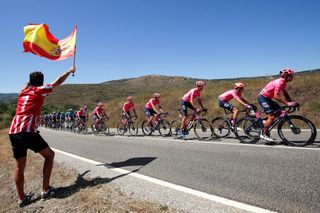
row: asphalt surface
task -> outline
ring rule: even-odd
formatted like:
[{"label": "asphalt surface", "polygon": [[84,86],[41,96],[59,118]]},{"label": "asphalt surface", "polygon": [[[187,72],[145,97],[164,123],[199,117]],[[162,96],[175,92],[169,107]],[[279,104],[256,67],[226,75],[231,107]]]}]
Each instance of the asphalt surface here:
[{"label": "asphalt surface", "polygon": [[[111,166],[124,169],[196,190],[277,212],[320,212],[320,144],[316,143],[308,148],[296,148],[280,145],[268,146],[261,142],[255,145],[240,144],[237,140],[231,137],[220,141],[201,141],[191,140],[193,135],[186,141],[155,136],[140,136],[136,137],[118,136],[113,134],[105,136],[83,135],[44,129],[40,129],[41,134],[52,147],[87,158],[104,163],[105,166]],[[319,142],[319,135],[316,141]],[[111,133],[116,131],[111,129]]]}]

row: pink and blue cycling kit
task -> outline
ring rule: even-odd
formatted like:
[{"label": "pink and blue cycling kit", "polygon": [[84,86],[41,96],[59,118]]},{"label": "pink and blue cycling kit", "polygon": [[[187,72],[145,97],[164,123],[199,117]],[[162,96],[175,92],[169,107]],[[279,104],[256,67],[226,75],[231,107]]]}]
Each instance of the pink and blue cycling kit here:
[{"label": "pink and blue cycling kit", "polygon": [[189,102],[195,100],[193,99],[197,97],[201,98],[201,94],[198,88],[194,88],[192,89],[187,93],[183,96],[182,100],[186,102]]},{"label": "pink and blue cycling kit", "polygon": [[231,90],[225,92],[219,96],[219,100],[226,102],[228,102],[232,99],[241,100],[239,99],[243,96],[241,96],[241,92],[235,89]]},{"label": "pink and blue cycling kit", "polygon": [[263,97],[268,98],[270,99],[274,98],[275,94],[279,94],[282,90],[286,90],[286,80],[283,78],[279,78],[277,79],[272,81],[268,83],[260,93],[260,95],[265,96]]}]

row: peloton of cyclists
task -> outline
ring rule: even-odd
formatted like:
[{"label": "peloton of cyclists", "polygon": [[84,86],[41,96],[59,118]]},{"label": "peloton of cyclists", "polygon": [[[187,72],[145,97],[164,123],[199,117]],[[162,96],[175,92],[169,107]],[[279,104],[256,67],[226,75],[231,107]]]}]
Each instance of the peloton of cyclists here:
[{"label": "peloton of cyclists", "polygon": [[197,109],[194,101],[197,97],[197,101],[200,106],[204,111],[206,110],[203,106],[201,96],[201,92],[203,89],[205,85],[206,84],[202,81],[197,81],[196,83],[196,87],[190,90],[182,97],[181,104],[181,112],[182,116],[181,129],[178,133],[179,137],[184,139],[186,136],[186,131],[187,111],[188,108],[195,111],[195,112],[199,111],[198,107]]},{"label": "peloton of cyclists", "polygon": [[154,121],[156,117],[156,115],[163,112],[162,108],[160,104],[160,93],[154,93],[153,98],[150,99],[146,104],[144,108],[144,111],[148,118],[148,123],[150,127],[153,127]]},{"label": "peloton of cyclists", "polygon": [[228,102],[232,99],[234,99],[243,105],[249,108],[251,108],[251,106],[248,101],[244,98],[243,98],[241,93],[243,92],[245,86],[243,83],[240,82],[236,83],[235,82],[234,89],[230,90],[229,90],[223,93],[218,97],[219,105],[220,107],[228,110],[234,113],[233,114],[231,121],[231,124],[234,125],[237,119],[239,112],[238,108]]},{"label": "peloton of cyclists", "polygon": [[[280,77],[279,78],[268,83],[262,90],[258,98],[258,102],[262,107],[267,115],[267,120],[260,124],[263,129],[259,137],[268,141],[272,141],[274,140],[270,137],[270,133],[268,129],[276,117],[280,115],[279,108],[280,110],[280,106],[277,102],[281,103],[288,106],[295,106],[299,103],[292,101],[292,100],[287,91],[286,86],[287,82],[291,82],[293,79],[295,71],[289,68],[285,68],[279,72]],[[281,91],[283,93],[284,99],[280,96]]]}]

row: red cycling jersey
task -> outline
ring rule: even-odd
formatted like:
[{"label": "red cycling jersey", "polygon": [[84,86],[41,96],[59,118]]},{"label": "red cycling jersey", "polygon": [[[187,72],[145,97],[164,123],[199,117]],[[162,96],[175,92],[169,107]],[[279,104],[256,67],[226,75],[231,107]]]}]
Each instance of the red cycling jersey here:
[{"label": "red cycling jersey", "polygon": [[122,111],[129,112],[131,109],[132,111],[135,107],[135,106],[133,102],[128,102],[130,101],[126,102],[125,102],[122,108],[124,110]]},{"label": "red cycling jersey", "polygon": [[36,87],[32,86],[28,86],[21,90],[20,94],[18,96],[17,104],[16,113],[12,121],[11,126],[9,130],[9,134],[15,134],[21,132],[37,132],[37,128],[40,121],[40,113],[43,103],[45,96],[52,92],[53,89],[51,84]]},{"label": "red cycling jersey", "polygon": [[159,100],[154,99],[156,98],[151,98],[145,106],[147,109],[153,109],[152,106],[152,104],[155,106],[160,104]]},{"label": "red cycling jersey", "polygon": [[98,106],[94,109],[94,110],[93,114],[99,117],[101,117],[104,113],[104,109]]},{"label": "red cycling jersey", "polygon": [[201,100],[201,93],[198,88],[194,88],[190,90],[189,89],[188,93],[185,94],[182,99],[184,101],[189,102],[194,100],[194,98],[199,97]]},{"label": "red cycling jersey", "polygon": [[86,116],[86,112],[83,110],[79,110],[78,112],[77,110],[76,116],[78,117],[82,116]]}]

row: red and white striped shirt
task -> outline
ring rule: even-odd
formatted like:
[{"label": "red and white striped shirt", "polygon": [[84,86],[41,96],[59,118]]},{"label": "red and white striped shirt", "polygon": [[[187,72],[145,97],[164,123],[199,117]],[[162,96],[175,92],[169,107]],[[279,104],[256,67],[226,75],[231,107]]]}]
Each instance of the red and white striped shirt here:
[{"label": "red and white striped shirt", "polygon": [[40,114],[41,108],[43,104],[45,96],[52,92],[52,86],[53,85],[50,84],[38,87],[30,86],[23,88],[18,96],[17,104],[16,113],[12,121],[10,129],[8,134],[15,134],[21,132],[36,132],[38,125],[40,121]]}]

